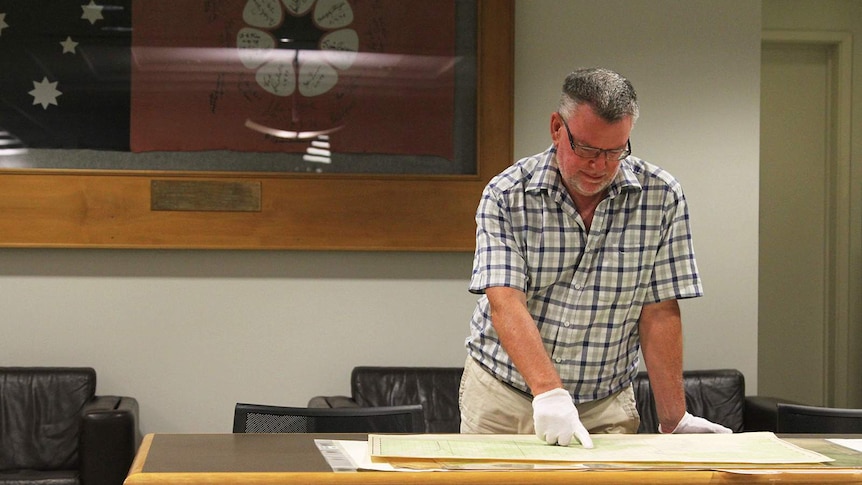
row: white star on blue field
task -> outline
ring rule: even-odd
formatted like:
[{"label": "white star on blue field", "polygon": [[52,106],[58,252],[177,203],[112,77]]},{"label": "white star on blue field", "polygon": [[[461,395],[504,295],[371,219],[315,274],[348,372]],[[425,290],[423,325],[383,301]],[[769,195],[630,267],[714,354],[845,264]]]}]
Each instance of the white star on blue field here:
[{"label": "white star on blue field", "polygon": [[129,106],[131,26],[131,0],[0,0],[0,87],[0,128],[16,136],[24,146],[34,148],[89,148],[127,151],[129,146]]}]

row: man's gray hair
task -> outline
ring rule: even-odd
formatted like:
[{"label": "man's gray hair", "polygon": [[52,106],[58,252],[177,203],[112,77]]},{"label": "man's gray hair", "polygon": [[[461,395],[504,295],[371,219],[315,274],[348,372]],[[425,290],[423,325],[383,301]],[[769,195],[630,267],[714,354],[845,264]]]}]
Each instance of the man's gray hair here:
[{"label": "man's gray hair", "polygon": [[574,112],[577,107],[583,104],[589,104],[600,117],[609,122],[616,122],[627,116],[631,116],[634,122],[638,119],[639,111],[636,92],[632,84],[623,76],[613,71],[602,68],[583,68],[570,73],[564,81],[559,107],[559,111],[568,119]]}]

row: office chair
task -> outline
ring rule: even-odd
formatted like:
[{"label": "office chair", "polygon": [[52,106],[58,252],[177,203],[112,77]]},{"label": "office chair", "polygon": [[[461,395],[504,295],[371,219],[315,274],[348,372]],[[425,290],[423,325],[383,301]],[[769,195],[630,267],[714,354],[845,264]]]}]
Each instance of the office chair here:
[{"label": "office chair", "polygon": [[778,403],[777,433],[820,433],[824,434],[855,433],[862,433],[862,409],[849,409],[809,406],[784,403]]},{"label": "office chair", "polygon": [[374,407],[331,408],[308,408],[275,406],[241,403],[237,403],[235,407],[233,433],[424,433],[424,423],[422,405],[413,405]]}]

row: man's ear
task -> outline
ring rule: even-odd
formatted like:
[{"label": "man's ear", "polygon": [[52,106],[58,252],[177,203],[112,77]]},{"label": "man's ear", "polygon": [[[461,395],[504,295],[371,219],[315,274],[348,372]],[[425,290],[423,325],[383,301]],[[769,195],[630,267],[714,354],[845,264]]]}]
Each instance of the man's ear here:
[{"label": "man's ear", "polygon": [[565,128],[563,126],[564,121],[561,116],[556,112],[552,112],[550,119],[550,132],[553,143],[558,149],[559,145],[566,136],[565,132]]}]

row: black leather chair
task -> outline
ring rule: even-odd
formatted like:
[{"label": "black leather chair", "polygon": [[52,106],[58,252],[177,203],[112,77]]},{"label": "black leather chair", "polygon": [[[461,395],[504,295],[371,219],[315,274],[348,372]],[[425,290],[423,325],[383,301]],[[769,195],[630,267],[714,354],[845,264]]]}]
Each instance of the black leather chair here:
[{"label": "black leather chair", "polygon": [[233,426],[233,433],[420,433],[424,431],[421,405],[391,406],[382,407],[318,408],[286,407],[255,404],[237,403],[235,407]]},{"label": "black leather chair", "polygon": [[778,403],[778,432],[787,434],[798,433],[813,433],[828,434],[851,433],[862,433],[862,409],[851,409],[823,407],[784,403]]},{"label": "black leather chair", "polygon": [[141,439],[138,422],[138,403],[134,398],[123,396],[96,396],[96,370],[86,367],[0,367],[0,484],[103,485],[121,485],[126,477]]},{"label": "black leather chair", "polygon": [[[312,397],[307,404],[311,408],[347,408],[421,404],[424,412],[425,433],[459,433],[460,417],[458,394],[463,367],[395,367],[359,366],[352,370],[350,381],[350,395],[321,395]],[[735,431],[776,431],[776,403],[788,401],[766,396],[746,396],[743,373],[735,369],[687,370],[683,376],[687,405],[690,412],[726,426]],[[647,374],[642,372],[636,376],[633,385],[641,422],[639,433],[657,433],[658,421],[656,417],[653,398]]]},{"label": "black leather chair", "polygon": [[350,379],[351,395],[315,396],[309,400],[308,406],[315,408],[346,408],[414,405],[421,404],[423,411],[424,433],[458,433],[460,426],[460,413],[458,401],[458,391],[463,371],[463,367],[407,367],[359,366],[352,370]]},{"label": "black leather chair", "polygon": [[[743,374],[736,369],[718,369],[705,371],[700,370],[686,371],[682,374],[687,410],[691,413],[727,427],[734,432],[741,432],[745,430],[744,411],[746,398]],[[633,383],[637,406],[641,421],[638,433],[657,433],[659,423],[647,372],[639,372]]]}]

